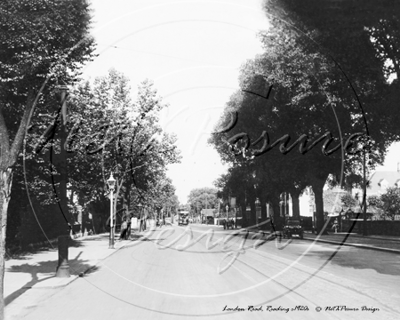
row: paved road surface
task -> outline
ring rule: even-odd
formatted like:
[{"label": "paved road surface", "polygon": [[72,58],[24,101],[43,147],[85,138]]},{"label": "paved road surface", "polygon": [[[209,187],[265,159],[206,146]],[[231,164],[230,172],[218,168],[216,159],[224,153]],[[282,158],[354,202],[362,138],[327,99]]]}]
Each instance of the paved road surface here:
[{"label": "paved road surface", "polygon": [[252,239],[243,235],[229,236],[234,231],[225,231],[217,227],[190,225],[191,232],[185,227],[174,226],[149,233],[130,243],[102,262],[95,271],[75,281],[41,303],[23,319],[72,319],[76,320],[107,319],[295,319],[400,319],[400,255],[350,247],[342,247],[339,252],[332,244],[315,244],[309,241],[297,239],[288,244],[285,239],[280,243],[266,239]]}]

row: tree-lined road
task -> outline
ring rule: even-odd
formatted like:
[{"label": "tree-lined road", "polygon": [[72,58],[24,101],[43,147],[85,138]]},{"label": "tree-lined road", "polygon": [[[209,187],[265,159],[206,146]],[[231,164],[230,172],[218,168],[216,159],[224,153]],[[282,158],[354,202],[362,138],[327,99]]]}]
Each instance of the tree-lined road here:
[{"label": "tree-lined road", "polygon": [[[336,247],[328,244],[315,244],[309,241],[296,239],[285,246],[287,239],[280,242],[250,239],[252,234],[246,239],[243,235],[228,236],[238,231],[224,231],[218,227],[202,225],[191,225],[187,227],[168,227],[144,234],[104,260],[97,271],[75,281],[38,306],[24,319],[186,319],[193,318],[216,319],[264,319],[268,318],[289,319],[400,319],[399,297],[399,278],[400,272],[399,255],[357,248],[343,247],[333,257]],[[338,311],[326,311],[327,307],[341,306]]]}]

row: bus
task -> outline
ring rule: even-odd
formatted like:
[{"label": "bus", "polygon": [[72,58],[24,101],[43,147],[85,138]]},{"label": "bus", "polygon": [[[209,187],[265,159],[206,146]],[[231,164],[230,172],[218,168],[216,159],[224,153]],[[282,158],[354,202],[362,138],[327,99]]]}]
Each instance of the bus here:
[{"label": "bus", "polygon": [[178,212],[179,217],[178,221],[178,225],[188,225],[189,221],[189,211],[187,211],[183,209],[179,209]]}]

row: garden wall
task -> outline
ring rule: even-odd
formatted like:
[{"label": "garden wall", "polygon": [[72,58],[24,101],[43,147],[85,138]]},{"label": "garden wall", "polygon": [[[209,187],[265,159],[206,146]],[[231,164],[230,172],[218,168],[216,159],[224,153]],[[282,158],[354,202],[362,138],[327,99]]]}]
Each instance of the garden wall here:
[{"label": "garden wall", "polygon": [[[376,220],[372,221],[366,221],[367,225],[367,231],[369,235],[377,235],[396,236],[400,236],[400,221],[380,220]],[[363,221],[356,221],[354,229],[351,231],[358,233],[363,234]],[[349,231],[353,221],[349,221],[343,220],[342,223],[342,232],[346,232]]]}]

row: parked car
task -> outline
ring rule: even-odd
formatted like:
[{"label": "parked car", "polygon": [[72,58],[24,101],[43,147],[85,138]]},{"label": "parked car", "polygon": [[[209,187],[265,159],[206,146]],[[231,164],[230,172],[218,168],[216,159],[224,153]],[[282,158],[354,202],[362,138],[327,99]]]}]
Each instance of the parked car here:
[{"label": "parked car", "polygon": [[207,216],[206,224],[209,224],[214,225],[214,217],[210,216]]},{"label": "parked car", "polygon": [[230,229],[228,228],[234,229],[235,225],[235,223],[233,219],[224,219],[222,222],[224,229]]},{"label": "parked car", "polygon": [[285,224],[284,228],[283,229],[283,237],[286,238],[292,238],[293,235],[299,236],[301,240],[302,238],[303,240],[303,235],[304,231],[302,226],[301,225],[300,220],[294,219],[288,219]]}]

